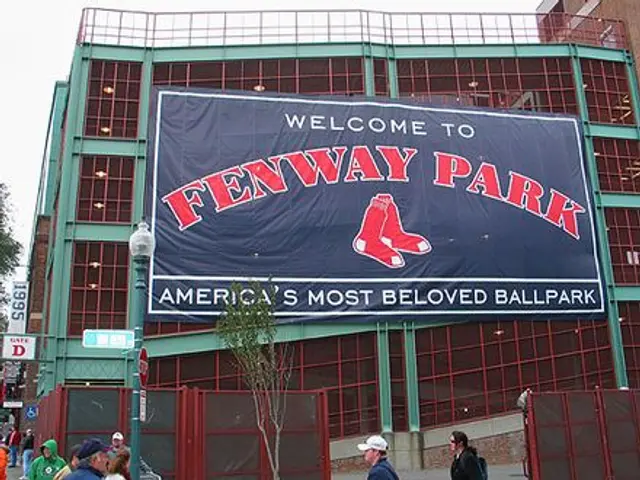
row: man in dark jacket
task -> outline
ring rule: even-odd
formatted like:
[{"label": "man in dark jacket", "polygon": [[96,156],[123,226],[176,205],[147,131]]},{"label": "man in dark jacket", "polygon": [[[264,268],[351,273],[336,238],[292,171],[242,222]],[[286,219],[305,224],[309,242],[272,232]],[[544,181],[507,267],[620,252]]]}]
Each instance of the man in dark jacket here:
[{"label": "man in dark jacket", "polygon": [[368,438],[364,444],[358,444],[358,449],[364,453],[364,459],[371,467],[368,473],[367,480],[400,480],[392,465],[387,459],[387,455],[388,444],[385,439],[377,435],[375,435]]},{"label": "man in dark jacket", "polygon": [[451,480],[483,480],[483,475],[478,458],[476,449],[468,445],[468,437],[464,432],[458,431],[453,431],[450,437],[450,451],[455,455],[451,467]]},{"label": "man in dark jacket", "polygon": [[102,442],[100,439],[93,438],[84,441],[79,450],[77,455],[79,462],[77,469],[64,480],[98,480],[103,478],[106,474],[107,470],[109,446]]}]

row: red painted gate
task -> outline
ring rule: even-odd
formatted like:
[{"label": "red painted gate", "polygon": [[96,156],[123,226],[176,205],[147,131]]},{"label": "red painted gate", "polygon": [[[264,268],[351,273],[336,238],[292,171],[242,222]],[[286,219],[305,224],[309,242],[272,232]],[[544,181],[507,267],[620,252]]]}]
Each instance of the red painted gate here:
[{"label": "red painted gate", "polygon": [[[220,476],[240,476],[246,479],[266,480],[272,477],[264,442],[256,425],[254,406],[250,392],[216,392],[182,388],[178,389],[149,389],[147,395],[147,422],[143,423],[141,449],[142,459],[165,479],[203,480]],[[36,435],[38,444],[49,438],[56,438],[62,454],[87,437],[98,437],[109,443],[112,432],[121,431],[128,437],[130,390],[122,388],[99,388],[59,387],[41,400]],[[324,392],[288,392],[285,425],[281,442],[281,474],[291,477],[325,480],[330,479],[330,469],[327,400]]]}]

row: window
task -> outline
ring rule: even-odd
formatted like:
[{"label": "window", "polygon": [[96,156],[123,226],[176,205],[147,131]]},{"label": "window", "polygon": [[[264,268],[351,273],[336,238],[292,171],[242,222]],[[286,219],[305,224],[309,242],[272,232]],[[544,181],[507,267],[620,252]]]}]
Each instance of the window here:
[{"label": "window", "polygon": [[458,324],[452,326],[420,329],[416,332],[421,428],[503,413],[515,409],[518,396],[527,386],[537,391],[606,388],[615,387],[611,354],[608,338],[607,322],[603,321],[563,321],[554,322],[540,321],[510,321]]},{"label": "window", "polygon": [[616,284],[640,284],[640,210],[617,208],[609,208],[605,210],[605,219],[607,227],[611,258],[614,274],[614,279]]},{"label": "window", "polygon": [[259,92],[275,92],[320,95],[343,95],[364,94],[364,72],[362,59],[351,57],[333,58],[255,60],[216,62],[171,63],[154,64],[153,85],[172,85],[231,90],[249,90]]},{"label": "window", "polygon": [[630,99],[630,91],[624,63],[586,59],[581,59],[581,65],[589,119],[594,122],[623,125],[635,125],[636,121]]},{"label": "window", "polygon": [[85,136],[102,137],[136,138],[138,126],[138,116],[142,67],[140,63],[93,60],[91,66],[84,129]]},{"label": "window", "polygon": [[131,219],[133,195],[134,159],[129,157],[91,156],[82,158],[81,162],[80,183],[77,208],[77,217],[78,221],[97,222],[116,222],[129,223]]},{"label": "window", "polygon": [[68,336],[80,336],[85,329],[121,329],[126,328],[128,283],[128,245],[123,243],[85,242],[75,242],[74,246],[71,295],[70,302],[68,330]]},{"label": "window", "polygon": [[596,158],[600,189],[605,192],[640,193],[640,162],[639,141],[604,138],[593,138],[594,152]]},{"label": "window", "polygon": [[397,60],[399,92],[401,96],[411,97],[435,103],[548,112],[577,114],[578,108],[571,64],[569,59],[557,58],[535,59],[531,58],[525,59],[508,58],[504,59],[429,59]]}]

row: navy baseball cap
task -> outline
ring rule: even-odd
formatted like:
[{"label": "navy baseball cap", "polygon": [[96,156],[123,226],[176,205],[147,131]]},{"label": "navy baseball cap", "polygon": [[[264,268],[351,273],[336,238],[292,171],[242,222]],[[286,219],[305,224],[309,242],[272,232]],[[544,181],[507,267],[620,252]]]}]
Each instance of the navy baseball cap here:
[{"label": "navy baseball cap", "polygon": [[95,438],[91,438],[83,442],[77,454],[78,459],[84,459],[89,457],[99,452],[109,452],[110,447],[104,443],[99,439]]}]

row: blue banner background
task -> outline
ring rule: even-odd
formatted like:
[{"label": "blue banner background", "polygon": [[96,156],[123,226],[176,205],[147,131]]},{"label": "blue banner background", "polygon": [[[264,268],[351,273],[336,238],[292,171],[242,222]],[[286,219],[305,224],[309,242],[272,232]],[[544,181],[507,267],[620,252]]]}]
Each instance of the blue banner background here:
[{"label": "blue banner background", "polygon": [[[377,313],[392,321],[394,314],[428,320],[436,316],[528,315],[532,318],[604,318],[604,300],[597,256],[579,124],[574,117],[430,107],[410,103],[357,99],[324,99],[167,89],[155,91],[151,118],[146,210],[157,241],[150,277],[152,292],[149,312],[154,320],[210,321],[225,308],[212,291],[228,288],[231,279],[271,278],[278,289],[278,315],[287,321],[346,318],[375,321]],[[317,186],[305,187],[287,162],[281,164],[288,191],[263,197],[218,213],[209,191],[198,192],[204,205],[193,207],[202,220],[182,231],[162,197],[188,183],[224,169],[252,161],[301,150],[338,146],[348,147],[337,184],[327,185],[321,176]],[[578,216],[579,241],[541,218],[503,202],[465,191],[481,162],[495,164],[504,194],[512,171],[531,177],[543,185],[542,211],[546,210],[550,188],[562,192],[588,210]],[[355,252],[352,245],[372,196],[383,193],[393,194],[405,231],[426,236],[434,250],[425,255],[404,254],[405,267],[393,269]],[[373,181],[343,182],[353,145],[368,145],[383,176],[389,171],[374,150],[377,145],[417,148],[418,152],[408,165],[409,182]],[[438,304],[383,302],[382,290],[403,289],[428,295],[430,289],[461,293],[459,289],[481,289],[488,295],[484,303],[445,302]],[[329,117],[339,126],[353,116],[369,119],[424,122],[426,135],[365,131],[331,131]],[[436,151],[460,155],[475,167],[469,178],[457,180],[454,189],[434,185]],[[337,289],[372,290],[366,303],[325,305],[309,301],[309,291]],[[583,291],[587,302],[572,302],[526,303],[536,295],[545,296],[547,289]],[[474,138],[464,138],[453,128],[450,137],[442,124],[469,125],[475,130]],[[515,291],[520,300],[500,305],[495,289]],[[291,129],[284,113],[307,116],[305,127]],[[309,129],[309,116],[325,116],[326,130]],[[285,303],[284,291],[296,290],[297,304]],[[239,186],[253,189],[246,173]]]}]

